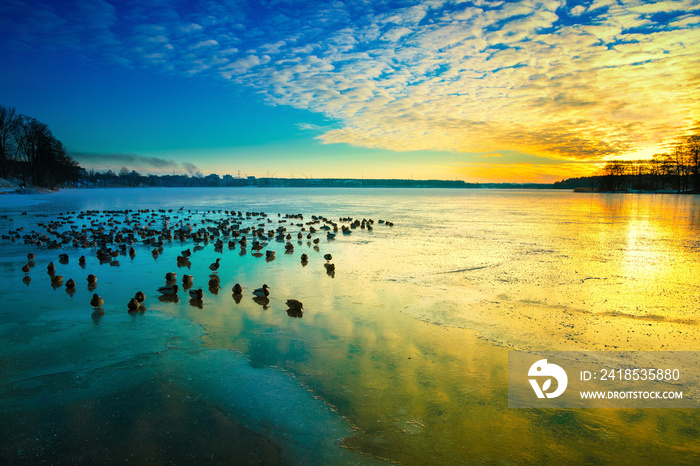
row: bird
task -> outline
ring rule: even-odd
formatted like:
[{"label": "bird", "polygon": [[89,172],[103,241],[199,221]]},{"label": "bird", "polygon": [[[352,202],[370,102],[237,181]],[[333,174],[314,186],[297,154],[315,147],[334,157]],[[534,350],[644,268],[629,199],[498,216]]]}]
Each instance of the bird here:
[{"label": "bird", "polygon": [[304,252],[301,256],[301,262],[303,263],[308,262],[308,255],[305,253]]},{"label": "bird", "polygon": [[65,286],[66,286],[67,289],[75,289],[76,284],[75,283],[73,279],[68,279]]},{"label": "bird", "polygon": [[329,252],[322,257],[328,261],[332,260],[332,256]]},{"label": "bird", "polygon": [[242,286],[238,283],[237,283],[233,286],[232,290],[233,294],[239,295],[242,294]]},{"label": "bird", "polygon": [[55,271],[55,266],[52,261],[47,266],[47,271],[49,274],[53,274]]},{"label": "bird", "polygon": [[287,299],[286,304],[289,308],[290,309],[295,311],[299,311],[303,309],[303,305],[300,301],[293,299]]},{"label": "bird", "polygon": [[221,258],[217,258],[216,261],[209,266],[210,270],[214,271],[215,272],[217,271],[220,265],[220,262]]},{"label": "bird", "polygon": [[95,284],[97,280],[97,278],[94,274],[90,274],[87,276],[87,280],[88,284]]},{"label": "bird", "polygon": [[173,272],[169,272],[165,274],[165,277],[166,281],[172,281],[176,280],[177,276],[177,274]]},{"label": "bird", "polygon": [[31,269],[28,264],[26,264],[22,267],[22,271],[26,274],[28,274]]},{"label": "bird", "polygon": [[139,310],[140,305],[136,298],[131,298],[127,305],[128,309],[128,312],[134,312]]},{"label": "bird", "polygon": [[263,284],[262,287],[257,289],[252,292],[253,295],[260,297],[265,297],[269,296],[269,288],[267,284]]},{"label": "bird", "polygon": [[190,290],[189,293],[190,297],[195,300],[202,300],[203,298],[203,290],[201,288],[194,290]]},{"label": "bird", "polygon": [[165,285],[167,286],[162,286],[157,289],[158,292],[164,295],[173,295],[177,293],[179,289],[177,285],[169,285],[171,286]]},{"label": "bird", "polygon": [[27,256],[28,262],[29,262],[33,261],[35,257],[34,253],[28,253]]},{"label": "bird", "polygon": [[99,296],[99,295],[95,293],[91,299],[90,303],[92,307],[96,309],[100,309],[104,303],[104,299]]}]

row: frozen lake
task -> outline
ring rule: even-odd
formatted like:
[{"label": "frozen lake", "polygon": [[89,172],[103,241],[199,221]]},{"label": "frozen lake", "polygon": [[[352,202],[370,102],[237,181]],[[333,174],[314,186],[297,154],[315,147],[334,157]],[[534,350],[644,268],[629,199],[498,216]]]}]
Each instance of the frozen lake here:
[{"label": "frozen lake", "polygon": [[[358,464],[380,462],[412,464],[651,462],[697,463],[700,451],[696,410],[520,410],[507,408],[507,350],[699,350],[697,317],[700,310],[700,200],[697,196],[575,193],[555,191],[349,189],[172,188],[68,190],[46,195],[0,195],[0,234],[18,233],[21,239],[0,241],[3,303],[0,312],[0,455],[12,464],[195,461],[282,464]],[[264,249],[276,251],[275,261],[242,253],[239,246],[216,251],[213,240],[192,255],[190,267],[177,267],[177,256],[194,242],[167,241],[156,259],[147,245],[135,244],[135,256],[118,256],[119,267],[98,263],[94,248],[74,248],[70,243],[56,250],[24,244],[21,237],[60,217],[65,222],[59,231],[103,224],[106,230],[122,227],[126,219],[160,229],[166,217],[171,227],[181,222],[200,228],[230,216],[223,210],[266,212],[265,229],[276,229],[285,214],[321,215],[341,224],[339,218],[374,219],[373,231],[357,228],[330,241],[320,234],[318,246],[296,237],[298,219],[283,223],[293,233],[294,254],[285,254],[284,241],[269,240]],[[198,304],[181,292],[177,303],[156,298],[167,272],[192,275],[205,297]],[[45,266],[52,260],[61,276],[77,281],[76,293],[52,287]],[[147,294],[145,314],[127,314],[127,301],[140,289]],[[209,266],[220,257],[220,290],[208,289]],[[304,302],[303,318],[289,317],[285,303],[290,297]],[[269,303],[254,302],[251,291],[266,282],[270,287]],[[89,302],[94,291],[104,298],[104,316],[94,316]],[[22,268],[30,251],[37,256],[27,281]],[[324,267],[326,253],[332,254],[336,272],[331,277]],[[235,282],[244,286],[243,299],[234,300],[230,291]],[[85,278],[90,272],[98,276],[97,289],[87,290]],[[104,212],[149,209],[145,214]],[[302,252],[310,256],[306,267],[299,263]],[[62,252],[71,257],[65,265],[57,260]],[[87,259],[84,268],[77,261],[83,253]]]}]

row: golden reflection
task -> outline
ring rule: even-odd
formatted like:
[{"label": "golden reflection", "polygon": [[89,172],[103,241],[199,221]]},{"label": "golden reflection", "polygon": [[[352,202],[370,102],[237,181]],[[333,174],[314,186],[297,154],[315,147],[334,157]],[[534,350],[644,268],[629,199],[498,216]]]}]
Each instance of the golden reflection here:
[{"label": "golden reflection", "polygon": [[[520,410],[507,408],[507,348],[494,346],[482,339],[473,331],[421,322],[401,312],[417,303],[413,287],[391,283],[379,283],[339,274],[334,281],[320,280],[319,271],[297,274],[293,283],[270,280],[273,291],[263,311],[253,303],[243,301],[231,312],[232,298],[216,301],[207,313],[191,316],[207,328],[205,344],[210,347],[238,349],[248,355],[254,367],[277,366],[292,371],[303,383],[329,403],[357,429],[357,434],[344,440],[344,446],[362,453],[404,464],[434,463],[457,464],[497,460],[518,463],[527,457],[535,463],[551,454],[552,442],[556,444],[558,458],[570,462],[639,460],[672,461],[688,454],[700,454],[700,443],[695,436],[680,430],[661,437],[650,433],[657,425],[696,422],[697,413],[677,410],[644,411],[643,417],[630,416],[630,410]],[[301,298],[308,309],[303,318],[289,320],[284,298],[293,292]],[[627,438],[623,445],[610,438]],[[643,456],[637,446],[645,444]]]}]

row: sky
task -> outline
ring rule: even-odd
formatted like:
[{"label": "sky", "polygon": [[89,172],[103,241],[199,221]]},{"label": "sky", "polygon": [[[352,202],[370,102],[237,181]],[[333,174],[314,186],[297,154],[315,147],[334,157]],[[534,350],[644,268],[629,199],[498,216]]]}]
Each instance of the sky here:
[{"label": "sky", "polygon": [[2,0],[0,7],[0,104],[44,122],[83,168],[99,170],[127,168],[143,174],[179,173],[312,178],[327,177],[442,179],[472,182],[549,182],[596,173],[607,160],[647,158],[666,151],[682,135],[697,131],[700,120],[700,0],[661,1],[619,0],[553,1],[454,0],[392,1],[344,0],[195,1],[183,0],[74,0],[46,1]]}]

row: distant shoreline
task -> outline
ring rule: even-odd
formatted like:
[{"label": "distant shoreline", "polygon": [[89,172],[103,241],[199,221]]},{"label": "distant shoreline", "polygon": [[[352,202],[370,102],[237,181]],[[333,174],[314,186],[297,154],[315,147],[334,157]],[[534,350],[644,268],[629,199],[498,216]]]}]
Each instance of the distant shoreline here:
[{"label": "distant shoreline", "polygon": [[[65,186],[60,189],[138,188],[269,188],[347,188],[364,189],[368,188],[395,189],[496,189],[519,190],[527,189],[542,190],[572,191],[578,193],[617,193],[640,194],[695,194],[691,192],[680,192],[673,190],[602,190],[590,187],[590,183],[586,180],[587,186],[574,186],[566,182],[544,183],[469,183],[459,180],[432,180],[384,179],[324,178],[312,179],[290,178],[226,178],[213,179],[209,177],[168,176],[143,176],[138,183],[129,183],[120,179],[100,178],[90,181],[82,179],[73,185]],[[47,194],[57,191],[35,186],[21,186],[4,180],[0,194]]]}]

